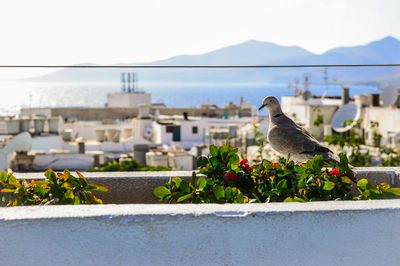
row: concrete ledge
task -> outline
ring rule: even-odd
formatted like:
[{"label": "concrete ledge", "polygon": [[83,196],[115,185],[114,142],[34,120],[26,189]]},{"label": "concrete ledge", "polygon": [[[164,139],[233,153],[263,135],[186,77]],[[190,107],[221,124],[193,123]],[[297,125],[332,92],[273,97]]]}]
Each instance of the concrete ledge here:
[{"label": "concrete ledge", "polygon": [[[104,184],[110,189],[108,193],[97,192],[96,195],[102,199],[104,203],[109,204],[147,203],[159,203],[158,198],[153,195],[154,188],[158,186],[165,185],[165,183],[170,177],[177,176],[183,178],[190,179],[193,171],[162,171],[160,172],[83,172],[83,175],[87,178],[89,182],[96,182]],[[374,185],[378,184],[382,182],[386,182],[394,187],[400,187],[400,167],[366,167],[362,168],[357,168],[356,172],[358,179],[366,178]],[[43,179],[44,177],[43,173],[15,173],[16,178],[37,179]],[[358,193],[355,189],[354,193]]]},{"label": "concrete ledge", "polygon": [[72,264],[93,265],[266,265],[397,265],[400,260],[400,254],[397,247],[400,240],[400,200],[383,200],[379,201],[357,201],[298,203],[243,204],[161,205],[142,204],[122,205],[21,207],[9,208],[0,208],[0,234],[4,242],[0,254],[4,265],[68,265]]}]

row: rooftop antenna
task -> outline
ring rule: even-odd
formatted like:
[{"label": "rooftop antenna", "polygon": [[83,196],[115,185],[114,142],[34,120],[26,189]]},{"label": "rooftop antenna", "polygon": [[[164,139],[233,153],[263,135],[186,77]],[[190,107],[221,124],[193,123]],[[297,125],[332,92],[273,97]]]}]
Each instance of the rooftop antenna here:
[{"label": "rooftop antenna", "polygon": [[309,76],[307,73],[305,76],[305,84],[304,82],[305,91],[308,91],[309,81]]},{"label": "rooftop antenna", "polygon": [[140,90],[138,88],[138,74],[136,71],[135,76],[135,85],[136,91]]},{"label": "rooftop antenna", "polygon": [[128,93],[132,92],[131,91],[131,84],[130,86],[131,82],[131,74],[129,71],[127,74],[128,79],[128,83],[126,84],[128,84],[128,88],[126,89],[128,89]]},{"label": "rooftop antenna", "polygon": [[304,91],[302,92],[302,96],[305,101],[307,102],[308,99],[311,98],[311,93],[308,88],[309,88],[309,75],[307,72],[305,75],[304,87]]},{"label": "rooftop antenna", "polygon": [[328,88],[329,79],[328,78],[328,68],[325,68],[323,72],[324,74],[325,89],[327,90]]},{"label": "rooftop antenna", "polygon": [[132,72],[132,92],[135,92],[136,88],[136,83],[135,72]]},{"label": "rooftop antenna", "polygon": [[125,81],[126,83],[125,78],[125,74],[123,71],[121,74],[121,90],[122,92],[126,92]]}]

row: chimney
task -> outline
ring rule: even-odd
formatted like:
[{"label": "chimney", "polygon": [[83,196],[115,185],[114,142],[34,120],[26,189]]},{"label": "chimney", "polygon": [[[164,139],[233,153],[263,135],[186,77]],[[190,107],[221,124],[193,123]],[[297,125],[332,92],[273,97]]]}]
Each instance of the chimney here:
[{"label": "chimney", "polygon": [[188,112],[183,112],[184,121],[185,120],[189,120],[188,117]]},{"label": "chimney", "polygon": [[127,81],[128,85],[127,91],[130,93],[131,91],[131,74],[129,71],[127,74],[128,83]]},{"label": "chimney", "polygon": [[380,106],[380,94],[371,94],[371,106],[377,107]]},{"label": "chimney", "polygon": [[126,87],[125,85],[126,83],[125,78],[125,74],[123,71],[121,74],[121,91],[124,92],[126,91]]},{"label": "chimney", "polygon": [[349,90],[348,86],[343,86],[342,89],[342,95],[341,97],[342,105],[348,104],[350,100],[349,91]]}]

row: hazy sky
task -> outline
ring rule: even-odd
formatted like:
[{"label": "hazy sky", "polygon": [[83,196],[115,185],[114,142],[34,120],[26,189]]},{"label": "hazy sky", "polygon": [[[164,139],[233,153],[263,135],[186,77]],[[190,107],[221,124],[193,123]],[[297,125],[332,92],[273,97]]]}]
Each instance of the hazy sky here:
[{"label": "hazy sky", "polygon": [[0,56],[0,64],[73,64],[87,62],[102,64],[147,62],[180,54],[198,54],[251,39],[273,42],[282,45],[297,45],[316,53],[322,53],[333,47],[359,45],[390,35],[400,39],[400,1],[394,0],[249,0],[242,1],[230,0],[150,0],[132,1],[114,0],[110,1],[68,0],[2,0],[0,4],[0,23],[1,27]]}]

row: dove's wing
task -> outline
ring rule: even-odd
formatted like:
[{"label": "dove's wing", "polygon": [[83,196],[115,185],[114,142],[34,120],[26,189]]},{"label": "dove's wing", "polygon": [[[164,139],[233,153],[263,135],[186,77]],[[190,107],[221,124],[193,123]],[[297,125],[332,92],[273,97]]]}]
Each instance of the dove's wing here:
[{"label": "dove's wing", "polygon": [[328,152],[332,152],[329,149],[323,146],[308,132],[304,128],[297,126],[292,126],[286,127],[274,125],[270,130],[268,136],[271,143],[274,149],[283,154],[299,155],[306,158],[313,158],[317,154],[325,155],[323,157],[329,157]]}]

